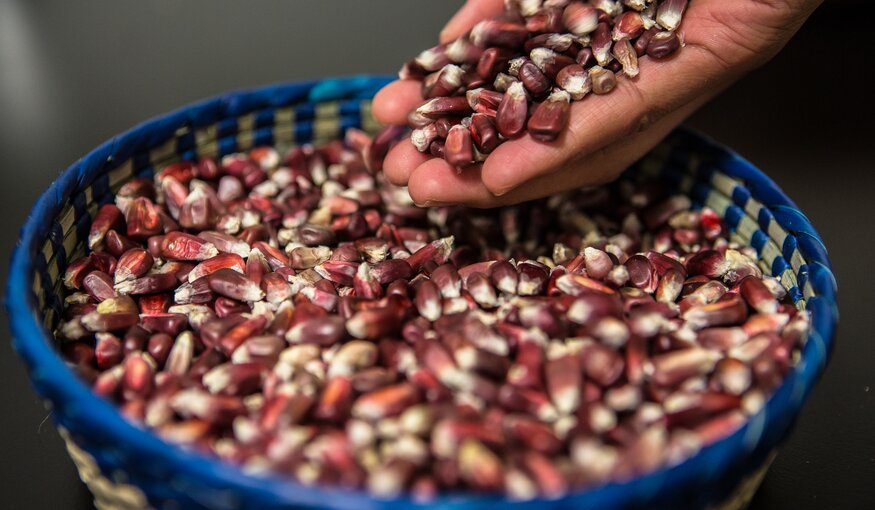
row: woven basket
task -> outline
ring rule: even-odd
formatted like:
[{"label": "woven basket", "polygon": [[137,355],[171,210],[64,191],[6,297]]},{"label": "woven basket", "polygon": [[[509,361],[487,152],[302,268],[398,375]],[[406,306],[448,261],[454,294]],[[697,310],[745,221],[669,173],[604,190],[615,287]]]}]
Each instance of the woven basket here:
[{"label": "woven basket", "polygon": [[[270,509],[309,508],[362,510],[376,508],[403,509],[420,506],[405,498],[382,502],[362,493],[303,486],[280,478],[247,476],[235,467],[172,446],[122,418],[111,404],[93,395],[58,356],[52,334],[62,312],[63,294],[60,278],[68,262],[84,254],[84,244],[93,214],[132,176],[151,176],[155,168],[180,159],[222,155],[259,145],[322,142],[342,136],[346,128],[356,126],[372,132],[377,127],[370,114],[370,98],[389,78],[356,77],[266,87],[217,97],[151,120],[105,143],[66,170],[39,199],[25,225],[11,264],[6,300],[16,350],[29,366],[33,387],[52,406],[52,416],[99,508],[140,509]],[[681,464],[625,483],[608,485],[555,500],[512,503],[498,496],[444,495],[427,507],[460,509],[489,508],[549,509],[622,508],[741,508],[746,506],[828,360],[837,320],[836,285],[823,242],[808,220],[771,180],[743,159],[693,133],[678,131],[629,171],[657,177],[724,217],[736,240],[756,248],[763,269],[779,278],[797,305],[811,311],[813,328],[799,362],[767,404],[744,427]]]}]

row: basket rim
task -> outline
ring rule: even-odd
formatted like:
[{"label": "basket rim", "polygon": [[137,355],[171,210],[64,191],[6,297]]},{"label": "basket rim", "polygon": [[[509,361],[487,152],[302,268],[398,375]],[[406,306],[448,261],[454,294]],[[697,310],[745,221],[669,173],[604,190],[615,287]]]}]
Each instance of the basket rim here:
[{"label": "basket rim", "polygon": [[[87,165],[110,158],[134,139],[160,140],[161,133],[171,133],[194,112],[229,115],[245,113],[245,107],[274,98],[307,97],[314,103],[344,94],[366,99],[394,77],[361,75],[348,77],[279,84],[227,93],[194,103],[148,120],[105,142],[65,170],[38,198],[23,226],[10,265],[5,301],[15,349],[28,365],[32,384],[40,395],[58,406],[63,403],[64,417],[88,426],[88,435],[101,438],[106,444],[123,444],[143,459],[155,460],[210,487],[232,489],[241,501],[256,501],[268,505],[306,505],[322,508],[404,508],[421,505],[406,496],[388,500],[378,499],[365,492],[306,486],[285,477],[248,475],[236,466],[167,444],[156,435],[124,419],[114,406],[97,396],[68,368],[52,347],[52,335],[43,326],[33,291],[34,253],[38,253],[44,238],[44,228],[60,211]],[[623,482],[616,482],[571,493],[560,498],[512,502],[502,496],[444,492],[428,504],[443,508],[472,509],[488,504],[508,504],[520,509],[610,507],[644,494],[653,495],[702,477],[702,473],[715,474],[743,458],[740,446],[763,437],[761,433],[777,419],[795,416],[824,368],[831,351],[837,323],[836,284],[825,248],[816,230],[796,206],[768,176],[729,149],[691,131],[683,130],[681,135],[686,142],[707,147],[721,156],[720,171],[743,180],[754,197],[763,203],[788,232],[810,236],[819,247],[806,253],[817,295],[808,301],[813,327],[798,369],[790,373],[763,409],[732,435],[708,446],[684,462]]]}]

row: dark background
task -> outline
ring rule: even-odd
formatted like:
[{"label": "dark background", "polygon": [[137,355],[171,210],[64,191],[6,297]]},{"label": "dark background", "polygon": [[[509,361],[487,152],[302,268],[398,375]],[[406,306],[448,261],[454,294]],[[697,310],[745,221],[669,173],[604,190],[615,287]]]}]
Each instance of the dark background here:
[{"label": "dark background", "polygon": [[[4,285],[9,253],[30,206],[61,170],[106,139],[154,115],[227,90],[277,82],[365,72],[394,73],[403,61],[433,43],[441,26],[462,2],[417,0],[328,0],[291,2],[274,0],[50,1],[0,0],[0,233]],[[832,0],[827,1],[775,61],[741,81],[690,119],[689,124],[739,151],[769,174],[800,205],[824,237],[834,264],[841,294],[841,325],[833,360],[756,497],[754,509],[875,508],[875,346],[870,337],[874,326],[867,299],[875,285],[872,268],[875,167],[873,152],[872,54],[875,50],[869,25],[875,17],[873,2]],[[23,366],[4,340],[0,356],[0,509],[91,509],[90,495],[80,481],[43,407],[29,386]]]}]

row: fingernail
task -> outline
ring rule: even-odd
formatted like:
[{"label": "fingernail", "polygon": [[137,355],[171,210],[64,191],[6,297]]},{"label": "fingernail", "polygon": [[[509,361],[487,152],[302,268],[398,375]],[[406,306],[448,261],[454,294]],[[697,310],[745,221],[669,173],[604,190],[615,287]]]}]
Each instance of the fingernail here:
[{"label": "fingernail", "polygon": [[505,195],[510,192],[513,188],[514,187],[509,187],[507,188],[502,188],[495,191],[492,191],[493,196],[498,197],[504,196]]}]

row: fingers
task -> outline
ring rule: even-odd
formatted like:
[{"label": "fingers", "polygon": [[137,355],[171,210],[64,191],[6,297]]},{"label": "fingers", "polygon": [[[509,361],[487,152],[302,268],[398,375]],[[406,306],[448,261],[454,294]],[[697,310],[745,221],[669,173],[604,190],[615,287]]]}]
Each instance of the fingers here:
[{"label": "fingers", "polygon": [[563,165],[553,173],[538,177],[501,196],[494,196],[482,182],[482,168],[473,167],[458,173],[442,160],[432,159],[414,170],[409,181],[409,190],[416,203],[432,205],[458,203],[476,207],[495,207],[527,201],[570,190],[609,182],[652,149],[680,123],[702,105],[704,99],[687,104],[667,115],[644,131],[619,140],[585,157]]},{"label": "fingers", "polygon": [[413,171],[418,167],[433,158],[430,154],[424,154],[419,152],[412,144],[409,139],[404,139],[391,149],[384,160],[383,169],[383,173],[391,183],[400,186],[406,186]]},{"label": "fingers", "polygon": [[476,207],[493,207],[496,199],[482,184],[479,165],[471,166],[460,171],[451,166],[441,159],[433,158],[419,166],[412,172],[408,184],[411,197],[418,206],[432,206],[448,204],[464,204]]},{"label": "fingers", "polygon": [[720,76],[722,65],[715,61],[710,53],[694,46],[688,46],[672,59],[660,62],[644,59],[641,63],[641,78],[636,80],[620,79],[617,88],[611,93],[601,96],[593,95],[572,104],[569,126],[555,143],[540,143],[527,136],[501,145],[486,159],[482,173],[485,186],[496,195],[501,195],[532,179],[549,174],[558,168],[594,152],[615,141],[642,131],[668,113],[702,96],[710,96],[723,88],[732,78]]},{"label": "fingers", "polygon": [[501,13],[504,8],[504,4],[503,0],[468,0],[462,7],[450,20],[441,32],[439,39],[441,43],[445,43],[450,42],[462,36],[481,20],[493,17]]},{"label": "fingers", "polygon": [[384,124],[402,125],[407,123],[407,114],[422,102],[421,89],[421,83],[413,80],[399,80],[389,84],[380,90],[375,96],[372,103],[372,110],[376,120]]}]

